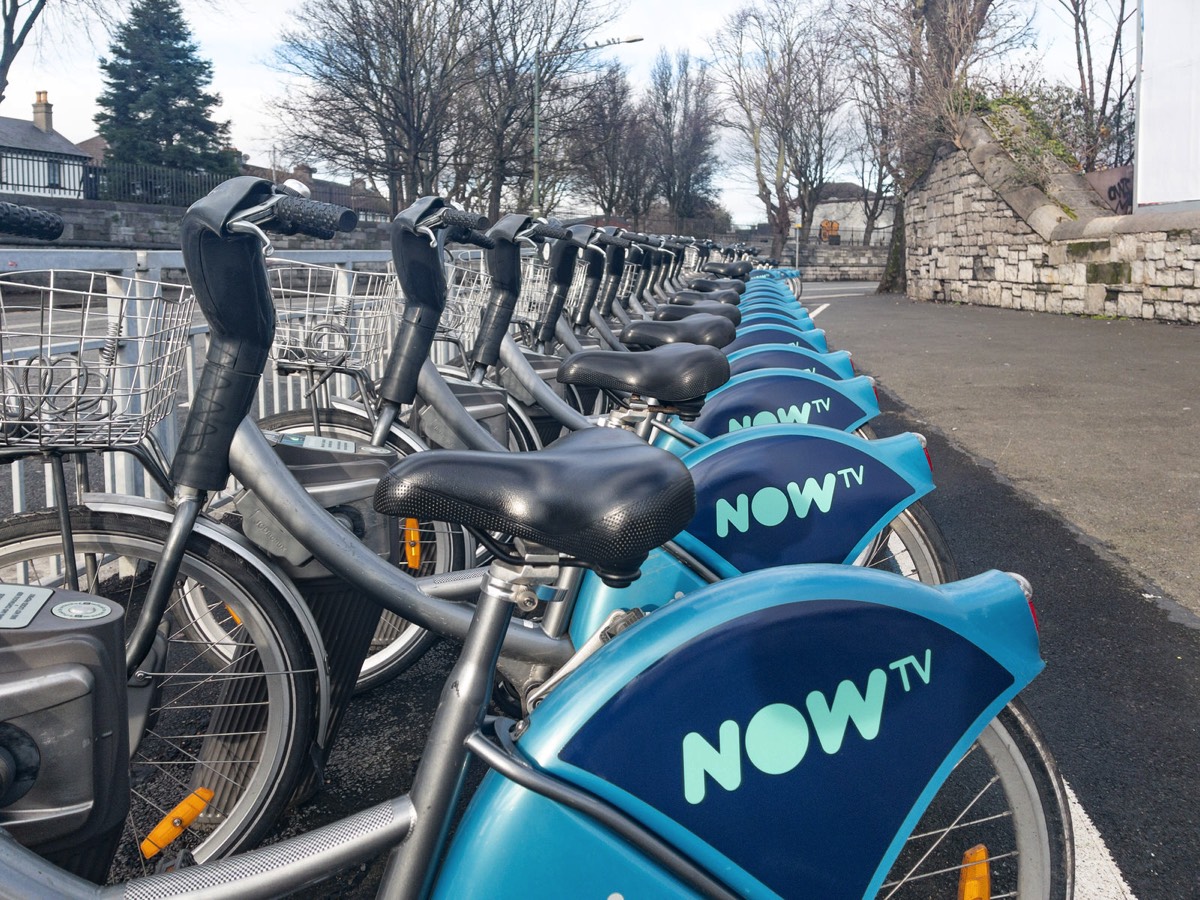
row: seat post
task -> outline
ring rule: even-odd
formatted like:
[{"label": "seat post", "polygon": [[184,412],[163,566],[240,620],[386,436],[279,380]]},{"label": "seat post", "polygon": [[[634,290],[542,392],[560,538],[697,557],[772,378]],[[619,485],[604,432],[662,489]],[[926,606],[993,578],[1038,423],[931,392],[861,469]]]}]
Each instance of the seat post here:
[{"label": "seat post", "polygon": [[417,898],[426,896],[465,780],[469,755],[466,745],[467,738],[481,727],[491,698],[496,667],[514,606],[527,603],[537,586],[556,581],[560,572],[558,565],[514,564],[495,559],[489,567],[460,655],[443,688],[426,747],[417,768],[410,796],[415,812],[415,821],[407,840],[390,853],[378,896],[382,898]]}]

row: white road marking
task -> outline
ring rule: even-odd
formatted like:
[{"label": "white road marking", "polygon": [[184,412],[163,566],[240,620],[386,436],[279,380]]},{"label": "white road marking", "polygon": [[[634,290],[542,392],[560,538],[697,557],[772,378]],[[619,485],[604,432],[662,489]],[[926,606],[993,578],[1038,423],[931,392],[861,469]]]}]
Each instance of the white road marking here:
[{"label": "white road marking", "polygon": [[830,304],[826,303],[809,312],[810,318],[814,318],[822,312],[828,308],[829,308]]},{"label": "white road marking", "polygon": [[859,290],[843,291],[814,291],[811,289],[807,289],[801,299],[808,295],[812,299],[831,297],[860,297],[867,296],[874,288],[864,288]]},{"label": "white road marking", "polygon": [[1137,900],[1112,857],[1098,830],[1080,804],[1070,785],[1064,782],[1072,818],[1075,845],[1076,897],[1088,900]]}]

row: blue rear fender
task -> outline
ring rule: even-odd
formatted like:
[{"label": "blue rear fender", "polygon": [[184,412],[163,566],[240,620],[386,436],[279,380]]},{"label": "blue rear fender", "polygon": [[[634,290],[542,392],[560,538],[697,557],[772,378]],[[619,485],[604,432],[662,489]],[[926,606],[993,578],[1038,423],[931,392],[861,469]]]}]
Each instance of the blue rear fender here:
[{"label": "blue rear fender", "polygon": [[823,353],[829,350],[823,329],[805,331],[787,326],[773,325],[755,325],[740,330],[735,340],[724,348],[724,352],[728,355],[745,348],[762,344],[776,344],[780,343],[809,348]]},{"label": "blue rear fender", "polygon": [[796,327],[803,331],[811,331],[816,327],[811,318],[794,316],[783,312],[756,307],[749,310],[742,309],[742,319],[739,327],[745,328],[757,325],[781,325],[787,327]]},{"label": "blue rear fender", "polygon": [[872,380],[864,375],[840,381],[811,373],[785,368],[762,368],[739,374],[707,396],[701,413],[690,426],[694,431],[711,438],[750,427],[772,424],[812,424],[852,431],[880,414]]},{"label": "blue rear fender", "polygon": [[843,351],[831,351],[822,353],[811,348],[782,343],[770,343],[756,345],[735,351],[728,356],[732,377],[752,369],[771,367],[794,368],[836,379],[852,378],[856,375],[849,352]]},{"label": "blue rear fender", "polygon": [[709,441],[681,456],[696,482],[697,512],[675,541],[723,577],[780,565],[807,563],[853,563],[899,512],[934,488],[923,439],[912,433],[871,441],[827,427],[793,425],[766,425],[738,431]]},{"label": "blue rear fender", "polygon": [[[737,893],[749,897],[796,897],[844,900],[874,896],[908,835],[956,763],[995,715],[1042,669],[1036,630],[1022,589],[1013,577],[994,571],[951,585],[928,586],[886,573],[839,566],[802,566],[765,571],[708,586],[655,612],[605,645],[539,705],[517,747],[527,762],[596,795],[632,816]],[[649,860],[598,826],[489,772],[460,825],[436,889],[441,897],[473,896],[482,883],[493,897],[613,896],[694,896]],[[536,866],[526,857],[531,840],[539,848]]]}]

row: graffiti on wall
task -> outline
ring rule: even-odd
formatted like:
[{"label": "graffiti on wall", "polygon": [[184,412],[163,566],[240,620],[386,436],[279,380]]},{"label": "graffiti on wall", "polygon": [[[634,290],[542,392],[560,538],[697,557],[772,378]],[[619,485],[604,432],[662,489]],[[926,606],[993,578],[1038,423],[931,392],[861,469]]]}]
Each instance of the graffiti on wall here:
[{"label": "graffiti on wall", "polygon": [[1093,188],[1117,214],[1123,215],[1132,213],[1134,166],[1127,165],[1085,173],[1086,178]]}]

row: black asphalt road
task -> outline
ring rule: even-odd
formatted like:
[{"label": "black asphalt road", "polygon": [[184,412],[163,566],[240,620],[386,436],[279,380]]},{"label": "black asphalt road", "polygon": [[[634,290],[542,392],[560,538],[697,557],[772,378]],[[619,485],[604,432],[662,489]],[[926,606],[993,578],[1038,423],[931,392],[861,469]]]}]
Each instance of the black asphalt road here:
[{"label": "black asphalt road", "polygon": [[[1142,323],[1071,322],[1053,317],[907,303],[903,298],[870,296],[845,285],[814,285],[803,298],[811,310],[829,302],[817,319],[840,349],[851,349],[859,366],[878,378],[886,413],[875,427],[882,434],[915,429],[928,437],[939,490],[925,501],[946,534],[964,576],[992,568],[1021,572],[1034,584],[1047,670],[1025,695],[1058,757],[1061,768],[1138,900],[1200,898],[1200,742],[1200,619],[1164,587],[1163,569],[1131,563],[1127,546],[1111,536],[1122,528],[1140,541],[1149,529],[1138,513],[1101,509],[1107,503],[1128,503],[1127,495],[1069,497],[1073,469],[1101,482],[1105,464],[1114,478],[1153,454],[1175,473],[1144,489],[1177,492],[1196,471],[1195,413],[1146,444],[1134,420],[1117,452],[1108,449],[1116,437],[1095,431],[1111,427],[1078,403],[1079,396],[1127,395],[1131,370],[1175,367],[1151,355],[1157,342],[1140,334]],[[360,699],[350,713],[321,798],[293,817],[286,831],[308,828],[406,788],[451,651],[442,643],[407,677]],[[1054,450],[1021,449],[1019,466],[978,435],[1001,435],[1006,416],[1018,416],[1034,400],[1019,384],[1040,381],[1055,388],[1035,393],[1041,410],[1033,428],[1010,429],[1009,449],[1041,431]],[[1157,508],[1169,528],[1176,507],[1192,517],[1180,521],[1172,578],[1195,568],[1194,501],[1166,493]],[[379,877],[379,864],[353,873],[309,896],[369,897]],[[1200,330],[1148,326],[1169,334],[1167,356],[1200,344]],[[1128,418],[1146,422],[1154,416],[1147,403],[1125,407]],[[1125,353],[1117,331],[1138,332],[1136,349]],[[1105,522],[1105,535],[1090,534],[1083,520]],[[1186,357],[1189,378],[1197,378],[1199,355]],[[1108,366],[1090,365],[1085,379],[1075,366],[1087,358]],[[1052,476],[1038,474],[1038,459],[1051,460]],[[1082,900],[1102,896],[1085,887],[1076,895]],[[1003,352],[979,349],[1002,340]],[[1176,398],[1174,414],[1191,404]],[[1063,362],[1057,375],[1051,352]],[[1086,508],[1087,517],[1063,509]]]}]

